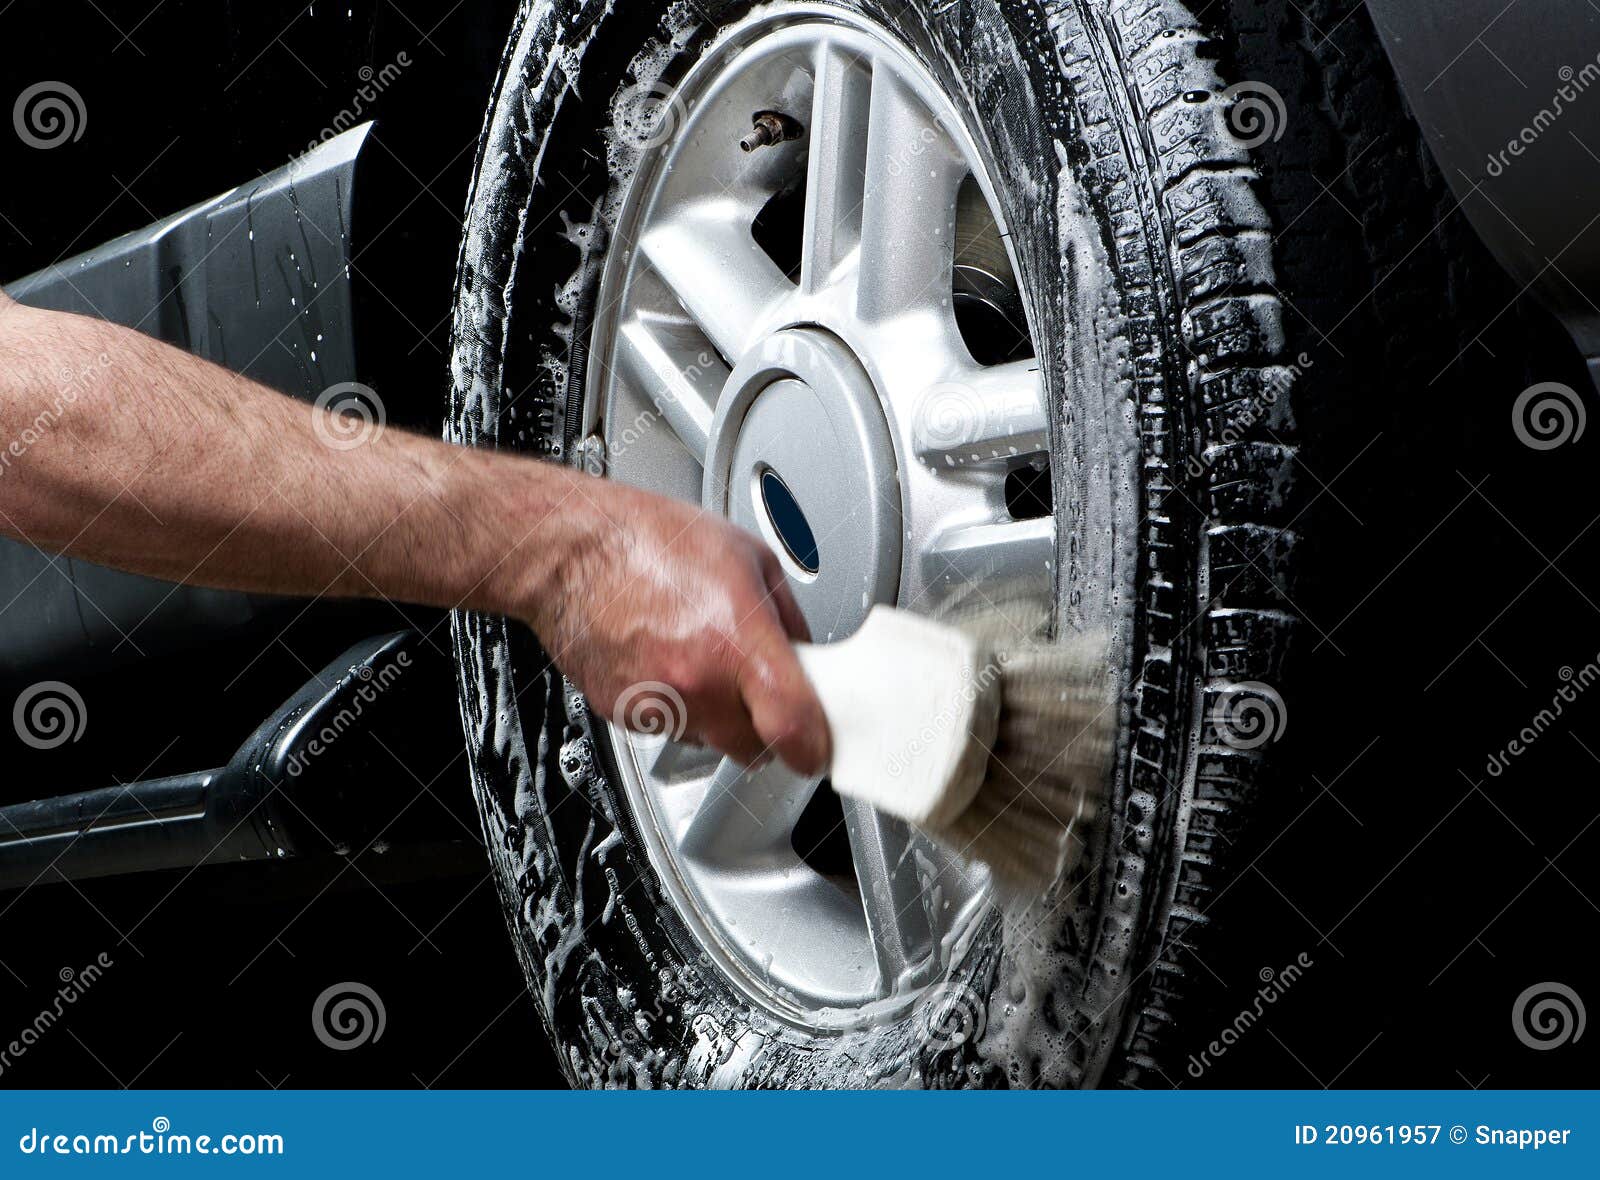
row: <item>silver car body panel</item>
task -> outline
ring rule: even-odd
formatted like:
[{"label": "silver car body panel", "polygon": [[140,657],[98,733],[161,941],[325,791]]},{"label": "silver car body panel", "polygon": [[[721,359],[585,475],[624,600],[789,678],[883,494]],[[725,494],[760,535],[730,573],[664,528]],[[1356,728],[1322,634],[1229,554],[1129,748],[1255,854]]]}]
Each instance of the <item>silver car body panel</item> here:
[{"label": "silver car body panel", "polygon": [[1562,320],[1589,364],[1590,374],[1600,382],[1600,8],[1572,0],[1366,0],[1409,103],[1438,164],[1475,229],[1522,290],[1531,291]]},{"label": "silver car body panel", "polygon": [[[23,304],[90,315],[132,327],[306,400],[356,375],[352,295],[348,262],[356,164],[372,124],[365,124],[340,134],[274,172],[7,285],[7,292]],[[53,675],[189,646],[218,631],[244,624],[284,600],[176,585],[42,552],[28,544],[0,540],[0,611],[7,617],[0,649],[0,676]],[[47,431],[74,394],[74,382],[94,380],[94,373],[63,375],[55,400],[41,399],[39,426]],[[12,478],[25,477],[25,454],[10,456]]]}]

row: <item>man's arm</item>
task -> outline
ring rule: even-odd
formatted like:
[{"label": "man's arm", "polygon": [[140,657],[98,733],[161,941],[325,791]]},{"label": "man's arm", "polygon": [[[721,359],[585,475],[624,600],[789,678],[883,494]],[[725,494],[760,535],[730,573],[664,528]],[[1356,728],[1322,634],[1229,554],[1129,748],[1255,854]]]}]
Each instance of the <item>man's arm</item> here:
[{"label": "man's arm", "polygon": [[135,331],[81,316],[26,308],[0,294],[0,533],[53,551],[164,579],[224,588],[313,596],[360,596],[508,614],[530,624],[561,668],[605,715],[635,684],[664,682],[685,701],[689,733],[748,763],[771,751],[803,772],[820,770],[827,758],[827,724],[788,642],[807,633],[776,559],[755,537],[693,507],[546,463],[470,449],[389,428],[348,451],[327,444],[342,433],[333,416]]}]

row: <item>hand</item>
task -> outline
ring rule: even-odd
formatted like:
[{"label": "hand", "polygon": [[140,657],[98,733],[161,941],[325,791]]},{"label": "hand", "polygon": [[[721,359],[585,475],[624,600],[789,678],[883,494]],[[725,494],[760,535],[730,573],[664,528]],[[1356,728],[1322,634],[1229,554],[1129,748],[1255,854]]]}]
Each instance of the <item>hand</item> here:
[{"label": "hand", "polygon": [[574,475],[574,494],[550,525],[567,557],[548,563],[556,580],[533,587],[522,612],[557,664],[601,714],[631,728],[670,733],[713,746],[747,766],[764,763],[774,753],[801,775],[822,773],[830,756],[829,732],[821,706],[790,644],[810,637],[776,556],[758,539],[727,521],[689,505],[621,485]]}]

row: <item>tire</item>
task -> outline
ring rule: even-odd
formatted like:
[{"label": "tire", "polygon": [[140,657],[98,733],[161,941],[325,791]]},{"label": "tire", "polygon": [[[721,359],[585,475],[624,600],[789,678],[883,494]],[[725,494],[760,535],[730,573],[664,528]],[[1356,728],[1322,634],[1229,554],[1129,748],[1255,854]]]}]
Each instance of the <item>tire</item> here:
[{"label": "tire", "polygon": [[[796,1028],[767,1014],[715,968],[667,897],[631,814],[602,728],[525,631],[498,618],[460,612],[454,621],[461,703],[475,790],[515,946],[570,1081],[581,1086],[1094,1086],[1160,1077],[1207,897],[1222,884],[1258,784],[1294,618],[1286,607],[1293,512],[1287,493],[1294,448],[1288,393],[1316,376],[1293,363],[1276,286],[1271,227],[1257,192],[1244,99],[1217,71],[1220,48],[1176,0],[905,4],[850,0],[811,6],[872,21],[910,49],[958,102],[1008,185],[999,193],[1041,348],[1057,518],[1058,626],[1111,625],[1122,682],[1122,733],[1110,805],[1079,873],[1030,908],[988,918],[943,979],[900,1016],[845,1033]],[[577,459],[593,301],[629,159],[603,147],[618,93],[678,77],[727,28],[752,17],[751,4],[705,2],[682,28],[665,0],[600,7],[555,0],[529,5],[513,30],[480,150],[458,276],[448,436],[459,443],[515,449],[560,462]],[[1265,734],[1236,728],[1246,713],[1270,726]]]}]

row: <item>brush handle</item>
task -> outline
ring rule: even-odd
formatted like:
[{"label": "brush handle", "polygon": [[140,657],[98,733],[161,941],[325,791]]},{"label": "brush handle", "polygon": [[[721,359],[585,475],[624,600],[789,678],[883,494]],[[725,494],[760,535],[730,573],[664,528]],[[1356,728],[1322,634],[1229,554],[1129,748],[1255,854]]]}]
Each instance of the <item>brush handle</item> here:
[{"label": "brush handle", "polygon": [[840,794],[865,801],[877,809],[923,827],[943,826],[968,807],[977,783],[968,782],[974,714],[987,689],[981,674],[987,657],[976,642],[960,631],[912,614],[877,605],[854,635],[832,645],[796,645],[797,655],[822,704],[832,736],[831,782]]}]

